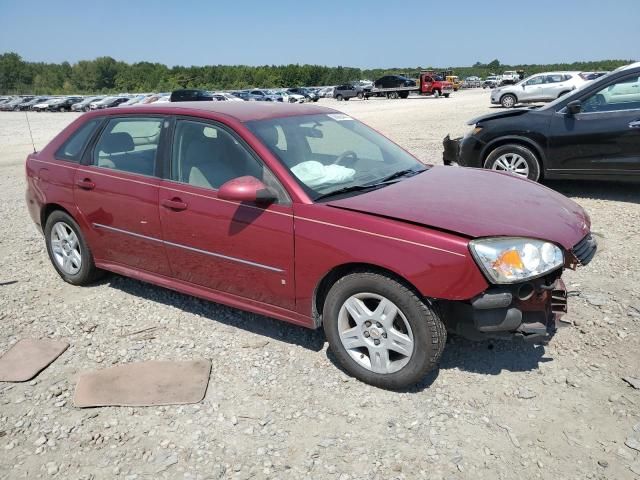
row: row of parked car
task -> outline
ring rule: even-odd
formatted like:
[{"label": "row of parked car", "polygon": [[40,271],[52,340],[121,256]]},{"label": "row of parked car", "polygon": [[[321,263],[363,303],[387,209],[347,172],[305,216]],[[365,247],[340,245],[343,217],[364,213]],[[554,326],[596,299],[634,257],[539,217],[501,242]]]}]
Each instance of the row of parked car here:
[{"label": "row of parked car", "polygon": [[[0,111],[50,111],[54,112],[77,111],[85,111],[122,106],[142,105],[159,102],[167,102],[172,101],[170,92],[158,93],[81,96],[77,95],[65,96],[37,96],[29,95],[0,97]],[[182,92],[195,92],[207,98],[189,98],[193,100],[228,101],[268,101],[292,103],[317,102],[321,96],[320,92],[323,88],[314,88],[297,87],[285,89],[255,89],[225,92],[196,90],[182,90]]]}]

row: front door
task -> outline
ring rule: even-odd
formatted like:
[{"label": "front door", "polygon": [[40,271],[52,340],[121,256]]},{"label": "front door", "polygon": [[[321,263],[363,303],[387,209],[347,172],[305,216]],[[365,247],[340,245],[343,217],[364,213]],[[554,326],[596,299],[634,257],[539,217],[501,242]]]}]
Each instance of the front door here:
[{"label": "front door", "polygon": [[526,102],[533,102],[541,100],[543,96],[542,92],[544,83],[544,75],[537,75],[532,77],[525,82],[521,85],[522,91],[516,93],[519,101]]},{"label": "front door", "polygon": [[74,198],[82,217],[89,226],[88,236],[96,261],[119,266],[129,267],[169,276],[170,269],[162,241],[158,205],[159,180],[156,166],[160,141],[166,119],[159,117],[144,117],[130,116],[110,119],[101,133],[89,155],[89,164],[79,166],[75,175]]},{"label": "front door", "polygon": [[[170,179],[163,182],[160,189],[160,215],[166,247],[173,275],[180,280],[230,294],[289,309],[294,307],[294,242],[292,209],[287,194],[264,165],[237,135],[221,124],[184,119],[177,119],[173,136]],[[256,177],[278,192],[279,199],[276,203],[265,206],[233,202],[217,198],[217,189],[228,180],[247,175]]]},{"label": "front door", "polygon": [[551,126],[548,157],[554,159],[550,168],[560,173],[640,174],[640,79],[637,73],[615,81],[594,93],[586,94],[582,99],[582,111],[574,116],[561,111],[554,115]]}]

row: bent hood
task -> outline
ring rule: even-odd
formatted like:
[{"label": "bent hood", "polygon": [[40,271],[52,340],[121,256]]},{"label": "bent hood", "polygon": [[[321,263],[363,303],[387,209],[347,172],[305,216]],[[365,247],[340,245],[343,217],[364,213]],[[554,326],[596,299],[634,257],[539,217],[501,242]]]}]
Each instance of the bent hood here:
[{"label": "bent hood", "polygon": [[512,117],[521,115],[531,111],[533,108],[513,108],[515,109],[502,110],[498,112],[488,114],[473,118],[467,122],[467,125],[475,125],[483,121],[495,119],[502,118]]},{"label": "bent hood", "polygon": [[557,192],[533,182],[510,175],[487,170],[453,167],[435,166],[422,173],[380,189],[326,203],[330,206],[403,221],[452,232],[471,238],[495,236],[515,236],[535,238],[550,241],[571,249],[589,232],[590,222],[588,215],[579,205]]}]

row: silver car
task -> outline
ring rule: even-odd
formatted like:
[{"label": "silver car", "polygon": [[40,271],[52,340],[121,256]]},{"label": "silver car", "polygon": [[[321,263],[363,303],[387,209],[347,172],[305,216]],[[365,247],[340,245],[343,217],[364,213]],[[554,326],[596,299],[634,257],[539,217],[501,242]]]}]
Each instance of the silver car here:
[{"label": "silver car", "polygon": [[511,108],[520,103],[545,102],[549,102],[583,85],[586,81],[580,76],[580,72],[546,72],[533,75],[513,85],[504,86],[491,91],[491,104],[499,104],[506,108]]}]

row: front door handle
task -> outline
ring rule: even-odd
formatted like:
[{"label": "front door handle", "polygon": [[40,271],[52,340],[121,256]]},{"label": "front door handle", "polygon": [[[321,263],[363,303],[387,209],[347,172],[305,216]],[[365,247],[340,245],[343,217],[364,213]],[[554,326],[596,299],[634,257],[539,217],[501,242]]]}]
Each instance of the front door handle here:
[{"label": "front door handle", "polygon": [[93,190],[96,186],[94,182],[92,182],[89,178],[85,178],[77,181],[76,184],[79,188],[81,188],[85,190]]},{"label": "front door handle", "polygon": [[166,199],[162,200],[161,204],[165,207],[172,210],[177,211],[181,211],[187,209],[188,205],[179,198],[176,197],[172,199]]},{"label": "front door handle", "polygon": [[640,128],[640,120],[636,121],[634,121],[628,124],[629,128],[635,129],[636,128]]}]

